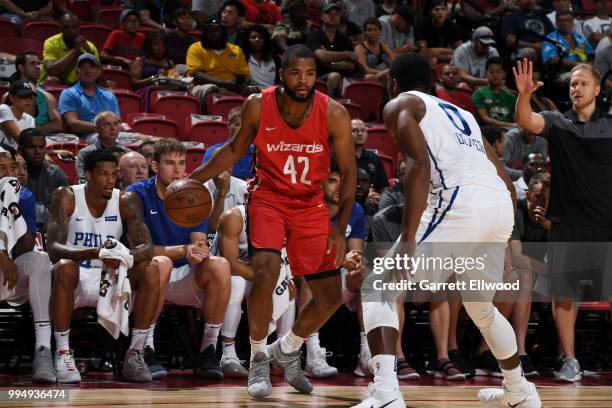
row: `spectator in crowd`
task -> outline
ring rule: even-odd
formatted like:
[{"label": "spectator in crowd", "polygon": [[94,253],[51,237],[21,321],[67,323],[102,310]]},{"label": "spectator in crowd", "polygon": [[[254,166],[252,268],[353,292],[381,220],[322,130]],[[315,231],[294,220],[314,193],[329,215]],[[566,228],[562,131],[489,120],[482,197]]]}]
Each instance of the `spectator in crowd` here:
[{"label": "spectator in crowd", "polygon": [[170,52],[166,36],[162,31],[153,31],[146,34],[144,45],[141,56],[136,58],[130,67],[130,73],[135,88],[138,89],[151,85],[156,78],[173,68],[174,63],[169,56]]},{"label": "spectator in crowd", "polygon": [[399,160],[396,166],[396,177],[397,181],[380,195],[378,207],[379,212],[388,207],[402,204],[403,206],[404,198],[403,179],[409,163],[413,161],[409,158],[404,158],[406,159]]},{"label": "spectator in crowd", "polygon": [[400,5],[392,15],[384,15],[378,18],[382,25],[380,41],[388,46],[393,52],[397,54],[416,51],[414,32],[413,26],[415,19],[415,13],[413,9],[407,5]]},{"label": "spectator in crowd", "polygon": [[0,14],[0,16],[8,19],[12,21],[20,28],[24,20],[51,19],[51,14],[53,10],[53,0],[3,0],[1,5],[4,12]]},{"label": "spectator in crowd", "polygon": [[509,177],[514,181],[520,178],[522,174],[522,171],[509,167],[508,163],[504,160],[504,156],[506,149],[506,139],[504,129],[496,126],[484,126],[482,130],[484,137],[493,149],[498,159],[502,162]]},{"label": "spectator in crowd", "polygon": [[187,54],[187,74],[194,77],[194,83],[198,85],[192,89],[193,94],[200,98],[203,106],[205,106],[208,94],[212,92],[218,92],[222,89],[228,91],[247,95],[256,91],[259,88],[248,86],[249,68],[244,54],[239,46],[227,42],[227,37],[225,31],[218,20],[213,19],[208,21],[203,28],[201,41],[191,44]]},{"label": "spectator in crowd", "polygon": [[173,27],[173,17],[177,9],[184,6],[180,0],[135,0],[135,8],[139,13],[141,23],[145,26],[151,27],[157,30],[165,30],[170,27]]},{"label": "spectator in crowd", "polygon": [[362,71],[366,73],[365,79],[377,80],[386,85],[388,69],[391,63],[395,58],[393,51],[385,44],[380,41],[380,35],[382,26],[378,18],[372,17],[367,19],[363,25],[364,35],[364,41],[356,46],[355,49]]},{"label": "spectator in crowd", "polygon": [[546,160],[548,156],[548,142],[543,137],[535,135],[527,130],[520,128],[513,128],[505,134],[505,140],[506,144],[503,156],[503,161],[512,167],[517,167],[513,164],[519,163],[522,168],[522,159],[528,154],[533,153],[540,153]]},{"label": "spectator in crowd", "polygon": [[68,185],[68,181],[63,171],[57,166],[45,161],[46,143],[46,138],[38,129],[34,128],[24,130],[20,133],[19,142],[19,152],[23,157],[27,164],[27,170],[28,174],[27,187],[34,195],[36,203],[36,216],[37,224],[42,231],[45,232],[48,216],[48,209],[50,206],[53,193],[57,188]]},{"label": "spectator in crowd", "polygon": [[151,140],[147,141],[145,140],[138,148],[138,152],[144,157],[145,157],[147,164],[148,169],[149,167],[149,177],[153,177],[154,173],[151,168],[151,162],[153,158],[155,142]]},{"label": "spectator in crowd", "polygon": [[519,9],[503,17],[501,34],[509,50],[515,50],[519,51],[524,48],[531,48],[537,53],[532,60],[535,60],[540,53],[543,45],[542,36],[546,36],[550,32],[554,31],[554,26],[549,19],[538,10],[535,9],[536,0],[518,0]]},{"label": "spectator in crowd", "polygon": [[370,0],[345,0],[348,18],[348,19],[355,24],[360,27],[364,26],[366,20],[376,17],[374,1]]},{"label": "spectator in crowd", "polygon": [[[602,76],[602,80],[606,75],[606,74],[612,70],[612,46],[609,45],[601,50],[596,52],[595,59],[593,64],[595,68],[599,71]],[[606,78],[607,83],[605,89],[612,87],[612,82],[609,78]]]},{"label": "spectator in crowd", "polygon": [[393,15],[396,11],[399,3],[395,0],[384,0],[381,2],[375,2],[375,13],[376,17],[380,17],[386,15]]},{"label": "spectator in crowd", "polygon": [[460,80],[458,67],[457,68],[452,65],[448,64],[443,66],[441,74],[441,84],[436,85],[436,93],[439,98],[450,102],[475,115],[475,109],[471,98],[470,91],[465,89],[458,89],[459,80]]},{"label": "spectator in crowd", "polygon": [[381,160],[375,152],[366,149],[365,146],[368,136],[368,131],[364,122],[359,119],[353,119],[351,122],[351,127],[353,139],[355,147],[356,157],[358,167],[364,170],[368,173],[371,183],[376,193],[380,194],[384,192],[389,186],[388,178]]},{"label": "spectator in crowd", "polygon": [[[550,12],[547,17],[556,28],[557,26],[557,19],[560,12],[572,11],[571,0],[553,0],[553,5],[554,11]],[[573,26],[572,31],[582,34],[583,30],[582,25],[580,21],[573,21]]]},{"label": "spectator in crowd", "polygon": [[223,4],[223,0],[191,0],[192,7],[191,9],[193,17],[199,27],[208,19],[216,15],[220,9],[222,4]]},{"label": "spectator in crowd", "polygon": [[371,185],[370,181],[370,177],[367,171],[361,168],[357,168],[357,183],[355,197],[355,202],[359,203],[365,212],[366,220],[366,232],[365,236],[369,236],[372,217],[376,214],[378,208],[379,196]]},{"label": "spectator in crowd", "polygon": [[432,0],[430,3],[430,12],[431,18],[422,18],[415,28],[415,40],[417,48],[420,52],[438,62],[446,62],[450,61],[456,48],[460,46],[462,42],[460,36],[457,26],[448,18],[449,12],[446,4],[446,0]]},{"label": "spectator in crowd", "polygon": [[593,0],[595,16],[583,22],[583,34],[590,42],[594,48],[600,40],[606,36],[612,24],[612,19],[609,15],[608,4],[608,0]]},{"label": "spectator in crowd", "polygon": [[479,0],[481,1],[468,3],[468,2],[462,3],[460,9],[456,10],[458,18],[466,23],[469,29],[480,26],[496,19],[509,11],[513,11],[517,9],[516,2],[492,0]]},{"label": "spectator in crowd", "polygon": [[62,84],[71,86],[79,79],[76,71],[78,57],[84,53],[93,54],[99,61],[99,56],[98,51],[95,45],[80,34],[80,29],[81,21],[73,14],[68,13],[61,16],[59,21],[60,29],[60,33],[52,36],[45,40],[43,48],[43,65],[39,82],[40,83],[46,80],[55,82],[59,81]]},{"label": "spectator in crowd", "polygon": [[544,172],[546,164],[546,161],[544,157],[541,153],[529,153],[524,156],[523,161],[522,176],[513,183],[515,187],[517,199],[524,199],[526,195],[531,178],[536,174]]},{"label": "spectator in crowd", "polygon": [[208,219],[208,231],[209,235],[217,231],[219,220],[223,212],[227,211],[239,205],[244,205],[245,201],[245,195],[247,191],[247,182],[232,176],[229,171],[224,171],[212,179],[207,181],[204,185],[210,192],[213,202],[213,207]]},{"label": "spectator in crowd", "polygon": [[65,121],[70,132],[77,135],[88,144],[94,142],[97,136],[94,120],[98,113],[104,111],[110,111],[119,116],[120,114],[118,102],[114,94],[107,90],[98,86],[96,82],[101,74],[101,68],[97,58],[92,54],[86,53],[79,56],[77,64],[78,82],[73,86],[62,91],[59,102],[59,109]]},{"label": "spectator in crowd", "polygon": [[300,44],[305,44],[309,35],[312,31],[311,23],[308,19],[308,9],[305,0],[290,0],[285,9],[288,13],[288,21],[281,21],[277,23],[272,34],[272,38],[279,49],[283,52],[291,45]]},{"label": "spectator in crowd", "polygon": [[241,0],[242,3],[245,9],[245,13],[244,17],[246,23],[259,24],[266,25],[268,29],[273,29],[274,25],[283,19],[279,8],[272,0]]},{"label": "spectator in crowd", "polygon": [[131,9],[124,9],[120,15],[120,22],[121,28],[115,30],[110,33],[105,42],[101,51],[100,58],[103,63],[118,65],[125,67],[130,66],[132,62],[139,54],[143,47],[145,38],[144,34],[137,31],[140,25],[139,15],[138,11]]},{"label": "spectator in crowd", "polygon": [[86,22],[99,20],[100,0],[52,0],[58,12],[58,15],[62,15],[67,13],[71,13],[77,16],[80,21],[84,21]]},{"label": "spectator in crowd", "polygon": [[219,10],[219,17],[221,24],[225,31],[227,36],[227,42],[239,46],[246,40],[246,33],[241,27],[246,11],[243,3],[239,0],[226,0],[221,6]]},{"label": "spectator in crowd", "polygon": [[190,46],[197,41],[193,36],[189,34],[189,31],[193,29],[193,19],[188,9],[181,7],[176,10],[173,20],[176,30],[166,33],[166,39],[168,46],[168,58],[175,64],[185,64],[187,51]]},{"label": "spectator in crowd", "polygon": [[321,16],[323,24],[321,29],[315,30],[309,35],[306,45],[314,52],[317,60],[317,72],[318,78],[326,82],[328,94],[333,97],[339,97],[343,78],[358,75],[357,63],[358,59],[357,55],[354,51],[353,43],[349,37],[338,29],[341,9],[336,3],[330,3],[323,7]]},{"label": "spectator in crowd", "polygon": [[557,65],[559,69],[555,79],[565,84],[569,84],[569,71],[575,66],[581,63],[585,63],[592,60],[594,56],[594,51],[587,39],[581,33],[572,31],[574,19],[573,13],[568,10],[557,12],[557,30],[547,35],[548,38],[560,44],[563,49],[562,55],[556,45],[550,42],[544,42],[542,49],[542,61],[544,64]]},{"label": "spectator in crowd", "polygon": [[486,61],[494,57],[499,57],[498,50],[494,47],[495,43],[494,35],[491,29],[485,26],[480,26],[472,34],[471,40],[461,45],[455,49],[450,63],[458,69],[458,76],[460,81],[465,82],[471,87],[484,86],[489,85],[486,77]]},{"label": "spectator in crowd", "polygon": [[35,127],[35,119],[27,112],[32,110],[34,103],[35,92],[33,87],[28,81],[18,80],[11,83],[8,94],[9,94],[7,102],[0,105],[0,143],[4,143],[14,148],[18,147],[20,134],[22,130]]},{"label": "spectator in crowd", "polygon": [[119,116],[110,111],[103,111],[96,115],[94,121],[95,131],[99,134],[96,142],[85,147],[80,150],[77,155],[76,165],[78,180],[84,180],[84,160],[87,154],[96,150],[109,149],[117,147],[120,152],[127,153],[132,151],[126,147],[117,144],[117,138],[119,134],[121,126],[121,120]]},{"label": "spectator in crowd", "polygon": [[149,170],[146,159],[139,152],[129,151],[120,158],[119,163],[119,177],[122,189],[123,190],[132,185],[145,180],[149,177]]},{"label": "spectator in crowd", "polygon": [[343,0],[336,0],[335,2],[340,9],[340,21],[338,26],[338,30],[349,37],[354,44],[358,43],[363,41],[363,37],[362,26],[358,25],[349,19],[349,16],[346,2]]},{"label": "spectator in crowd", "polygon": [[250,79],[251,84],[262,88],[269,87],[275,84],[279,65],[274,55],[274,51],[273,46],[269,32],[264,26],[256,24],[251,26],[247,29],[247,40],[241,46],[248,63]]},{"label": "spectator in crowd", "polygon": [[488,85],[480,88],[472,94],[472,100],[475,107],[477,109],[478,117],[482,125],[489,126],[499,126],[507,128],[518,127],[514,121],[514,115],[516,99],[516,95],[509,91],[505,86],[506,73],[504,67],[504,61],[498,57],[490,58],[486,63],[486,78],[488,81]]},{"label": "spectator in crowd", "polygon": [[40,75],[40,67],[41,63],[35,52],[25,52],[17,55],[15,62],[16,72],[14,76],[14,80],[20,80],[29,82],[35,90],[35,95],[36,99],[27,113],[34,117],[36,127],[46,135],[62,132],[63,128],[63,123],[57,107],[57,102],[54,96],[45,90],[36,83]]}]

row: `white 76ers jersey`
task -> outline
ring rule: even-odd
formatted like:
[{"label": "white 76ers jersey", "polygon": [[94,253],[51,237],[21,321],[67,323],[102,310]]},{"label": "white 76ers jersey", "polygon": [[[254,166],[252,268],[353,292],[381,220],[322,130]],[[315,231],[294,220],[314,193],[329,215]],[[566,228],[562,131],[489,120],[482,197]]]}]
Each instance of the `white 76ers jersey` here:
[{"label": "white 76ers jersey", "polygon": [[419,124],[426,140],[431,166],[431,189],[434,194],[441,190],[446,190],[461,186],[474,185],[501,191],[507,191],[505,184],[498,175],[495,167],[487,157],[480,128],[476,120],[472,114],[448,102],[424,93],[416,91],[410,91],[406,93],[419,97],[426,106],[426,112]]},{"label": "white 76ers jersey", "polygon": [[[73,213],[70,217],[66,245],[71,247],[80,249],[98,247],[110,238],[119,240],[123,232],[123,227],[120,215],[120,191],[117,189],[113,189],[112,196],[108,201],[104,213],[98,218],[94,218],[90,212],[85,199],[85,184],[71,186],[74,193],[75,201],[75,208]],[[85,268],[101,268],[103,263],[99,260],[91,260],[81,262],[80,267]]]}]

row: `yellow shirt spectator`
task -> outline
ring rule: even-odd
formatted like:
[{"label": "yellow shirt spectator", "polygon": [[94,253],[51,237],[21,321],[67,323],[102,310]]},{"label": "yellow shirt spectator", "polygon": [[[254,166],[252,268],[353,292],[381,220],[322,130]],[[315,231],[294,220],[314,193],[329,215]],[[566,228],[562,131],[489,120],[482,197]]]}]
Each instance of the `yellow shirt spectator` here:
[{"label": "yellow shirt spectator", "polygon": [[[60,60],[72,50],[67,47],[63,39],[63,34],[59,33],[45,40],[43,50],[43,66],[41,66],[41,71],[39,81],[39,83],[43,82],[48,75],[44,65],[44,61],[51,60]],[[71,70],[64,72],[64,73],[60,80],[62,84],[72,85],[78,81],[78,76],[76,72],[76,59],[75,64]],[[93,54],[99,59],[98,51],[93,43],[89,41],[86,41]],[[80,48],[82,53],[87,52],[84,48]]]},{"label": "yellow shirt spectator", "polygon": [[204,73],[220,80],[231,81],[235,82],[238,76],[244,77],[249,76],[249,70],[247,62],[243,52],[239,46],[230,43],[226,43],[226,47],[219,53],[211,49],[204,49],[200,41],[190,45],[186,56],[187,74],[192,76],[198,71],[203,71]]}]

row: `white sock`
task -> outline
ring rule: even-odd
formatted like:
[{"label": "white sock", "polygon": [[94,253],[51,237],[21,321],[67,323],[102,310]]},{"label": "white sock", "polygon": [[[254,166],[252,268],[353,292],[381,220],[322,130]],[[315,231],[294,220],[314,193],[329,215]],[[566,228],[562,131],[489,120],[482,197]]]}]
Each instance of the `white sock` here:
[{"label": "white sock", "polygon": [[145,329],[135,329],[135,328],[131,330],[131,341],[129,349],[141,351],[144,347],[148,333],[149,333],[149,328]]},{"label": "white sock", "polygon": [[200,349],[200,353],[207,349],[211,344],[215,350],[216,348],[218,338],[222,323],[217,324],[213,324],[205,323],[202,341]]},{"label": "white sock", "polygon": [[37,349],[42,346],[46,347],[50,349],[51,347],[51,335],[52,329],[51,322],[47,320],[48,321],[38,321],[34,322],[35,334],[35,348]]},{"label": "white sock", "polygon": [[235,341],[229,342],[222,341],[222,352],[223,356],[233,356],[237,357],[237,355],[235,347]]},{"label": "white sock", "polygon": [[254,340],[250,337],[251,353],[250,359],[251,361],[255,358],[254,357],[258,352],[262,352],[268,356],[267,347],[267,338],[258,341]]},{"label": "white sock", "polygon": [[365,332],[361,332],[360,335],[360,355],[369,355],[371,354],[369,348],[367,337],[367,333]]},{"label": "white sock", "polygon": [[154,324],[150,325],[149,330],[145,343],[145,347],[148,346],[152,348],[154,351],[154,334],[156,323],[152,323]]},{"label": "white sock", "polygon": [[305,339],[296,335],[292,330],[280,339],[280,348],[283,353],[288,354],[298,351],[304,343]]},{"label": "white sock", "polygon": [[518,392],[527,391],[529,387],[526,379],[523,374],[522,367],[520,365],[510,370],[501,369],[502,373],[504,377],[503,383],[508,390],[514,392]]},{"label": "white sock", "polygon": [[309,356],[312,354],[316,353],[320,348],[319,334],[320,333],[316,332],[312,334],[311,334],[305,341],[307,349],[307,355]]},{"label": "white sock", "polygon": [[374,381],[378,388],[384,391],[393,391],[399,389],[399,385],[397,377],[396,363],[397,363],[395,355],[380,354],[372,357],[372,365],[374,368]]},{"label": "white sock", "polygon": [[62,332],[54,331],[54,335],[56,344],[56,350],[59,351],[65,351],[70,350],[69,341],[69,339],[70,329]]}]

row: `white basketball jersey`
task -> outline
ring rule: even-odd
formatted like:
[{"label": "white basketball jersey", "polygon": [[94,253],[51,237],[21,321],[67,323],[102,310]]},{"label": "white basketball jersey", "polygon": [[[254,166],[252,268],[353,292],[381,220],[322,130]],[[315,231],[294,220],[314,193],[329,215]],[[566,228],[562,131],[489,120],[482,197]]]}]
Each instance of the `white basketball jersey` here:
[{"label": "white basketball jersey", "polygon": [[[113,189],[112,196],[108,201],[104,213],[98,218],[94,218],[90,212],[86,202],[85,193],[85,184],[71,186],[75,197],[75,208],[73,213],[69,219],[69,225],[66,245],[71,247],[80,249],[98,247],[104,243],[108,238],[119,240],[123,232],[123,227],[120,215],[120,190]],[[102,268],[102,262],[99,260],[91,260],[89,261],[84,261],[79,265],[83,268]]]},{"label": "white basketball jersey", "polygon": [[442,190],[446,190],[461,186],[476,185],[495,190],[507,191],[507,187],[498,175],[495,167],[487,157],[480,128],[476,120],[472,114],[448,102],[424,93],[416,91],[405,92],[414,95],[422,99],[426,106],[426,112],[419,124],[426,140],[431,166],[431,192],[435,194]]}]

